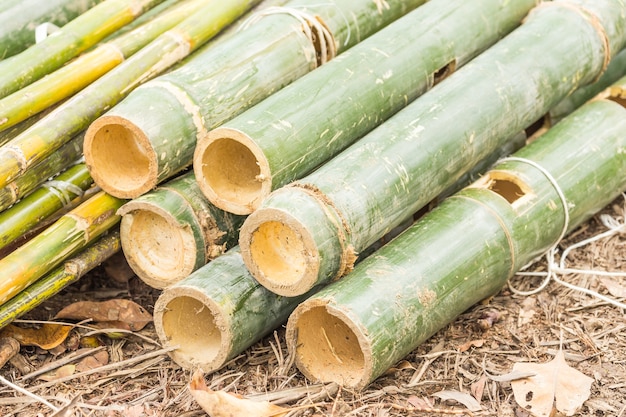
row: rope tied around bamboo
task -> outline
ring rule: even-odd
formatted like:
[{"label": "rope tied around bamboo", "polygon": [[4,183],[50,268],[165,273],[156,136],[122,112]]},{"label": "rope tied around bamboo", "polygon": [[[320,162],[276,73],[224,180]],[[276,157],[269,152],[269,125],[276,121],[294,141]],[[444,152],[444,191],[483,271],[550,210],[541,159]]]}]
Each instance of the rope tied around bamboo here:
[{"label": "rope tied around bamboo", "polygon": [[255,23],[259,21],[262,17],[275,14],[286,14],[292,16],[301,23],[303,32],[314,46],[317,53],[317,66],[322,65],[334,58],[337,54],[337,49],[336,42],[333,35],[319,15],[314,15],[303,10],[292,7],[277,6],[273,6],[260,11],[252,16],[242,23],[239,30],[244,30]]}]

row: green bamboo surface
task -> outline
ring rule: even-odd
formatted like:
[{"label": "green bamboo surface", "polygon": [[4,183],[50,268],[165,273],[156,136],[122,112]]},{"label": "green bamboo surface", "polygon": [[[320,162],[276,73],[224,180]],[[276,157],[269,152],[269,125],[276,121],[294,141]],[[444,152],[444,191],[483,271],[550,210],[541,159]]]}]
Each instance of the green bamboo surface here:
[{"label": "green bamboo surface", "polygon": [[[310,175],[290,186],[274,192],[245,222],[240,233],[242,255],[252,274],[264,284],[286,291],[305,291],[312,286],[339,277],[349,271],[355,255],[434,198],[480,160],[490,154],[513,134],[529,126],[569,94],[600,77],[605,65],[604,41],[598,36],[597,24],[603,25],[616,54],[626,40],[621,30],[626,18],[624,6],[619,0],[588,1],[586,10],[596,10],[597,21],[592,21],[565,1],[544,3],[533,11],[522,26],[378,128]],[[290,236],[289,246],[308,250],[307,256],[291,251],[268,250],[266,257],[261,254],[268,247],[284,248],[284,236]]]},{"label": "green bamboo surface", "polygon": [[35,31],[40,24],[49,23],[61,27],[103,0],[49,0],[45,1],[35,0],[3,0],[0,6],[0,60],[16,54],[34,44],[36,40]]},{"label": "green bamboo surface", "polygon": [[80,250],[119,222],[120,217],[115,214],[117,209],[123,204],[123,200],[112,197],[103,192],[100,192],[61,218],[34,238],[0,260],[0,268],[3,272],[0,278],[0,306],[24,289],[48,273],[66,259]]},{"label": "green bamboo surface", "polygon": [[162,33],[170,29],[195,12],[205,4],[206,0],[186,0],[165,10],[142,25],[106,43],[100,45],[93,50],[82,55],[56,71],[9,95],[0,100],[0,130],[4,130],[76,93],[106,73],[152,41]]},{"label": "green bamboo surface", "polygon": [[[18,201],[52,177],[58,174],[79,160],[82,154],[83,135],[80,135],[75,138],[60,148],[48,158],[35,166],[23,176],[18,178],[0,190],[0,211],[5,210]],[[1,219],[2,213],[0,214]]]},{"label": "green bamboo surface", "polygon": [[[160,36],[138,52],[58,107],[47,116],[13,139],[0,149],[0,187],[21,175],[30,167],[46,158],[74,135],[86,128],[94,120],[105,111],[126,96],[133,88],[164,71],[172,65],[191,53],[195,49],[218,33],[222,29],[258,0],[241,0],[226,2],[215,0],[207,0],[203,8]],[[133,150],[123,153],[116,153],[121,161]]]},{"label": "green bamboo surface", "polygon": [[55,295],[69,285],[75,282],[91,270],[120,250],[121,246],[118,232],[114,231],[106,234],[84,250],[68,260],[45,276],[0,306],[0,329]]},{"label": "green bamboo surface", "polygon": [[66,62],[97,43],[106,36],[130,22],[143,13],[164,0],[105,0],[71,21],[58,31],[20,53],[4,60],[0,61],[0,97],[4,97],[14,92],[62,66]]},{"label": "green bamboo surface", "polygon": [[239,229],[245,218],[227,213],[211,204],[199,190],[192,171],[164,184],[153,191],[126,203],[117,213],[122,216],[120,229],[123,249],[129,264],[136,274],[149,285],[156,288],[163,288],[183,279],[236,244]]},{"label": "green bamboo surface", "polygon": [[258,284],[247,271],[237,248],[233,248],[181,281],[165,289],[155,304],[154,315],[155,328],[163,347],[179,346],[169,353],[173,360],[182,367],[189,369],[201,368],[205,372],[211,372],[218,369],[231,359],[286,321],[289,314],[304,297],[287,298],[278,296]]},{"label": "green bamboo surface", "polygon": [[271,191],[304,175],[335,155],[432,87],[438,80],[440,74],[461,66],[519,25],[528,12],[535,4],[534,0],[511,2],[504,0],[456,1],[432,0],[359,44],[338,59],[307,75],[238,116],[215,129],[199,141],[194,154],[194,169],[201,188],[211,202],[225,210],[240,214],[251,214]]},{"label": "green bamboo surface", "polygon": [[[288,321],[287,334],[291,347],[296,346],[296,364],[303,373],[313,380],[333,381],[352,388],[362,388],[469,307],[499,290],[516,270],[557,243],[564,228],[571,231],[619,195],[626,187],[626,109],[612,101],[592,101],[565,119],[537,140],[516,153],[515,157],[532,161],[503,160],[482,179],[447,200],[400,236],[359,265],[344,279],[332,284],[301,304]],[[564,226],[565,210],[569,215],[569,223]],[[564,205],[557,190],[562,192],[566,200]],[[328,336],[325,341],[319,337],[321,331]],[[556,181],[549,180],[544,170]]]},{"label": "green bamboo surface", "polygon": [[[250,26],[239,26],[240,30],[225,40],[196,56],[183,66],[140,87],[91,126],[87,134],[86,156],[96,182],[108,192],[119,197],[134,198],[152,189],[158,184],[190,165],[197,139],[216,126],[257,103],[296,79],[316,68],[317,62],[315,46],[303,32],[302,25],[296,17],[284,12],[265,15]],[[388,7],[379,12],[374,2],[367,0],[336,0],[327,2],[297,0],[286,3],[285,10],[309,11],[323,21],[334,36],[338,54],[424,2],[420,0],[401,1],[395,0],[386,2]],[[125,126],[124,133],[128,147],[141,149],[135,153],[137,160],[130,164],[110,152],[104,130],[108,126]],[[144,166],[141,172],[129,167]],[[141,111],[149,105],[151,112]],[[341,16],[353,16],[347,20]]]},{"label": "green bamboo surface", "polygon": [[78,164],[69,168],[49,182],[45,183],[35,191],[11,207],[0,213],[0,249],[10,244],[15,240],[64,207],[75,198],[82,195],[93,183],[85,164]]}]

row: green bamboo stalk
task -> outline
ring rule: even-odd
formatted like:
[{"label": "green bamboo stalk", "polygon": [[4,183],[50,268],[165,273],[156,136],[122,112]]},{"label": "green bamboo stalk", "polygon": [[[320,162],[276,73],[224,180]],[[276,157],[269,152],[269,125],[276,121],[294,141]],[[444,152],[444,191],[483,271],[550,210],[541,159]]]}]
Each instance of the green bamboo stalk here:
[{"label": "green bamboo stalk", "polygon": [[[366,40],[337,60],[304,77],[240,115],[217,128],[198,141],[194,156],[194,171],[203,192],[212,203],[225,210],[238,214],[250,214],[275,189],[306,174],[348,146],[429,89],[440,80],[516,27],[535,4],[535,0],[511,2],[504,0],[457,1],[433,0]],[[482,23],[486,20],[491,23],[487,28]]]},{"label": "green bamboo stalk", "polygon": [[0,130],[4,130],[76,93],[121,63],[130,56],[145,46],[162,33],[170,29],[195,12],[205,4],[206,0],[187,0],[164,11],[142,25],[131,31],[97,47],[93,50],[82,55],[58,70],[7,96],[0,100]]},{"label": "green bamboo stalk", "polygon": [[381,126],[307,177],[270,195],[258,210],[246,219],[240,233],[240,244],[243,258],[254,277],[269,288],[284,295],[299,294],[320,283],[340,277],[351,270],[355,255],[426,204],[473,166],[500,146],[513,134],[527,127],[540,118],[554,105],[581,86],[594,81],[602,72],[610,56],[604,39],[598,36],[598,27],[603,27],[614,52],[619,51],[626,38],[622,28],[626,18],[626,6],[619,0],[589,1],[580,9],[569,1],[544,3],[531,12],[522,26]]},{"label": "green bamboo stalk", "polygon": [[286,321],[289,314],[304,297],[287,298],[278,296],[262,287],[254,280],[245,267],[237,248],[233,248],[181,281],[165,289],[155,304],[153,316],[155,328],[163,347],[178,347],[169,353],[173,360],[182,367],[192,369],[200,368],[205,372],[210,372],[218,369],[231,359]]},{"label": "green bamboo stalk", "polygon": [[34,192],[12,207],[0,213],[0,249],[10,244],[16,239],[32,229],[42,221],[69,204],[73,199],[82,195],[93,183],[85,164],[77,164],[63,172],[51,181],[46,182]]},{"label": "green bamboo stalk", "polygon": [[74,257],[69,259],[51,272],[0,306],[0,329],[36,307],[56,294],[69,285],[75,282],[91,270],[119,251],[121,247],[119,233],[117,231],[108,233]]},{"label": "green bamboo stalk", "polygon": [[626,50],[623,50],[613,58],[603,75],[594,83],[590,85],[582,87],[563,100],[551,109],[547,115],[547,127],[551,127],[585,103],[590,99],[617,81],[626,74]]},{"label": "green bamboo stalk", "polygon": [[103,0],[50,0],[43,2],[39,0],[4,0],[1,5],[0,16],[0,60],[14,55],[35,44],[36,39],[35,30],[41,24],[50,23],[61,27]]},{"label": "green bamboo stalk", "polygon": [[0,62],[0,97],[4,97],[14,92],[62,66],[66,62],[97,43],[107,35],[124,26],[143,13],[164,0],[106,0],[79,16],[67,24],[57,32],[19,54],[4,60]]},{"label": "green bamboo stalk", "polygon": [[[10,183],[0,190],[0,211],[5,210],[52,177],[63,171],[70,166],[78,161],[82,154],[83,135],[79,135],[71,141],[64,145],[46,160],[34,167],[25,175]],[[2,228],[2,224],[0,224],[0,229]]]},{"label": "green bamboo stalk", "polygon": [[[85,155],[96,183],[108,192],[119,197],[134,198],[152,189],[158,184],[191,164],[196,140],[221,123],[250,107],[291,82],[314,69],[322,62],[320,45],[303,32],[310,29],[316,32],[314,37],[323,38],[324,34],[315,30],[321,28],[320,20],[334,38],[326,46],[336,45],[338,54],[423,3],[424,0],[391,0],[384,3],[389,7],[379,11],[375,2],[368,0],[336,0],[320,2],[315,0],[296,0],[286,4],[285,8],[268,9],[247,20],[248,25],[240,25],[240,31],[195,57],[178,69],[142,86],[89,127],[86,138]],[[135,151],[122,161],[110,145],[113,132],[118,145]],[[303,25],[296,13],[310,14],[316,26],[309,29],[310,22]],[[151,112],[142,111],[147,105]]]},{"label": "green bamboo stalk", "polygon": [[37,236],[0,260],[0,268],[3,272],[0,278],[0,305],[4,303],[11,298],[49,272],[70,256],[83,248],[102,234],[118,223],[121,218],[114,213],[124,202],[103,192],[100,192],[64,216]]},{"label": "green bamboo stalk", "polygon": [[[219,32],[224,27],[233,21],[258,0],[239,0],[226,2],[217,0],[206,0],[203,8],[160,36],[138,52],[55,109],[46,117],[0,148],[0,187],[20,176],[30,167],[44,159],[72,137],[85,128],[108,108],[117,103],[138,85],[157,75],[188,55]],[[128,149],[124,153],[116,152],[120,161],[129,162],[136,150]],[[119,150],[115,142],[107,145]],[[137,165],[134,169],[141,170]]]},{"label": "green bamboo stalk", "polygon": [[183,279],[236,244],[239,229],[245,218],[227,213],[210,204],[198,188],[193,172],[190,172],[157,188],[157,189],[127,203],[117,211],[122,217],[120,229],[123,249],[129,264],[135,273],[150,286],[161,289]]},{"label": "green bamboo stalk", "polygon": [[[564,229],[571,231],[619,195],[626,187],[626,155],[621,151],[626,145],[626,109],[614,102],[594,101],[575,112],[534,142],[514,155],[532,162],[513,160],[499,164],[482,179],[447,200],[400,236],[359,265],[344,279],[332,284],[301,304],[293,313],[287,324],[288,344],[295,353],[296,366],[310,379],[325,382],[334,381],[351,388],[362,388],[472,305],[500,290],[516,270],[557,243],[562,236],[566,210],[570,218]],[[565,207],[558,192],[565,194]],[[550,181],[543,170],[553,177],[555,182]]]}]

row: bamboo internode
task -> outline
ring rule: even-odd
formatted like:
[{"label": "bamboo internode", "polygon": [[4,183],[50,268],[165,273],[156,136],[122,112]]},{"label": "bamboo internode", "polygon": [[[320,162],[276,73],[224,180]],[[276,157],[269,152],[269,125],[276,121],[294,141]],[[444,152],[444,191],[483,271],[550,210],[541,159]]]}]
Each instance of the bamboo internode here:
[{"label": "bamboo internode", "polygon": [[[340,53],[421,4],[425,0],[391,0],[381,11],[372,0],[336,0],[325,2],[310,0],[295,0],[278,9],[273,8],[262,11],[244,22],[240,30],[228,39],[200,54],[178,69],[142,86],[90,126],[86,136],[85,154],[95,181],[110,194],[126,198],[134,198],[154,188],[158,184],[191,164],[196,141],[209,130],[247,109],[332,57],[330,50]],[[110,145],[113,139],[118,146],[133,150],[122,160]],[[326,52],[322,53],[320,39],[324,40]],[[144,110],[149,105],[151,112]]]},{"label": "bamboo internode", "polygon": [[[621,50],[626,40],[626,35],[621,29],[626,20],[621,3],[617,0],[586,2],[581,9],[573,2],[546,2],[531,12],[522,26],[381,126],[310,175],[271,194],[245,222],[240,233],[241,254],[254,277],[270,289],[285,295],[299,294],[318,284],[338,278],[350,271],[355,255],[428,203],[482,158],[491,153],[515,133],[528,127],[574,90],[597,79],[606,67],[608,54]],[[610,38],[599,37],[599,31]]]},{"label": "bamboo internode", "polygon": [[[239,214],[251,214],[271,191],[308,173],[391,116],[517,26],[535,4],[533,0],[512,3],[499,0],[483,0],[475,2],[433,0],[358,45],[337,60],[309,74],[240,115],[215,129],[199,140],[194,156],[194,168],[200,187],[211,202],[224,210]],[[487,28],[480,24],[485,20],[492,22]]]},{"label": "bamboo internode", "polygon": [[288,321],[287,337],[298,368],[311,380],[338,383],[351,388],[362,388],[442,327],[472,305],[497,292],[518,269],[559,242],[565,232],[570,231],[614,199],[626,188],[626,110],[614,101],[598,100],[585,105],[534,142],[498,164],[480,180],[448,199],[396,239],[359,265],[344,279],[332,284],[298,306]]},{"label": "bamboo internode", "polygon": [[164,288],[183,279],[236,244],[239,229],[245,218],[227,213],[214,206],[206,199],[197,186],[194,173],[188,173],[159,187],[155,190],[125,204],[117,213],[122,216],[120,230],[123,249],[129,264],[135,273],[150,286],[157,288]]}]

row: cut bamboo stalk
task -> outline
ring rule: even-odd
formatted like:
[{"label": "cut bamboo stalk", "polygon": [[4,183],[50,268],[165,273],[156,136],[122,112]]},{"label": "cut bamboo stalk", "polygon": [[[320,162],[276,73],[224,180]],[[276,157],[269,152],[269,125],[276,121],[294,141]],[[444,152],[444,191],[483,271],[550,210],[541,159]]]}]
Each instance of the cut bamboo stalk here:
[{"label": "cut bamboo stalk", "polygon": [[91,270],[119,251],[121,247],[118,231],[108,233],[74,257],[69,259],[51,272],[0,306],[0,329],[36,307],[79,279]]},{"label": "cut bamboo stalk", "polygon": [[185,368],[191,369],[200,368],[205,372],[215,371],[231,359],[286,321],[289,314],[304,297],[289,298],[277,296],[258,284],[248,272],[237,249],[233,248],[181,281],[165,289],[155,304],[153,316],[155,328],[163,347],[178,347],[169,354],[176,363]]},{"label": "cut bamboo stalk", "polygon": [[[428,203],[469,169],[504,143],[513,134],[529,126],[570,93],[599,77],[604,69],[612,51],[620,51],[626,37],[621,28],[626,18],[624,7],[619,0],[589,1],[580,9],[572,2],[546,2],[532,11],[522,26],[381,126],[307,177],[271,194],[256,212],[246,219],[240,233],[240,244],[243,257],[253,276],[265,286],[283,295],[300,294],[321,283],[339,278],[351,270],[355,255]],[[597,35],[602,27],[609,40]],[[480,106],[471,105],[479,100]]]},{"label": "cut bamboo stalk", "polygon": [[102,39],[130,22],[146,11],[164,0],[106,0],[79,16],[55,33],[17,55],[11,57],[0,62],[0,97],[4,97],[14,92],[62,66],[66,62],[97,43]]},{"label": "cut bamboo stalk", "polygon": [[[154,188],[158,184],[191,164],[197,138],[226,120],[247,109],[332,57],[333,48],[340,53],[424,2],[424,0],[394,0],[385,2],[386,7],[378,11],[377,3],[370,0],[337,0],[321,2],[313,0],[290,1],[285,7],[267,9],[246,20],[239,31],[226,40],[202,53],[180,68],[140,87],[89,127],[86,137],[85,155],[96,183],[112,195],[127,198],[134,198]],[[112,141],[128,149],[136,150],[123,161],[110,145]],[[323,39],[328,52],[322,53],[322,44],[314,39]],[[151,112],[142,111],[147,105]],[[348,20],[343,16],[354,16]]]},{"label": "cut bamboo stalk", "polygon": [[516,159],[504,160],[479,181],[447,200],[400,236],[359,265],[344,279],[332,284],[301,304],[292,314],[287,325],[287,339],[297,367],[311,380],[327,382],[334,381],[350,388],[362,388],[472,305],[496,293],[519,268],[559,242],[564,232],[572,230],[619,195],[626,187],[626,110],[614,102],[596,101],[585,105],[534,142],[515,154]]},{"label": "cut bamboo stalk", "polygon": [[0,100],[0,130],[4,130],[76,93],[121,63],[130,56],[145,46],[162,33],[178,24],[188,16],[198,11],[207,2],[203,0],[187,0],[164,11],[149,21],[131,31],[97,47],[93,50],[82,55],[58,70],[7,96]]},{"label": "cut bamboo stalk", "polygon": [[66,259],[83,248],[119,222],[120,217],[115,214],[116,210],[123,204],[123,200],[112,197],[103,192],[100,192],[64,216],[37,236],[0,260],[0,269],[2,273],[0,280],[0,305],[4,303],[53,269]]},{"label": "cut bamboo stalk", "polygon": [[[222,28],[231,23],[258,0],[235,0],[227,2],[216,0],[205,0],[204,7],[173,28],[167,31],[138,52],[58,107],[47,116],[12,140],[0,149],[0,187],[20,176],[30,167],[44,159],[72,137],[85,128],[108,108],[117,103],[138,85],[157,75],[188,55],[219,32]],[[139,149],[127,148],[125,152],[118,152],[123,146],[114,141],[106,146],[116,150],[116,155],[119,161],[141,171],[145,167],[133,165],[132,161]],[[111,132],[119,130],[112,127]]]},{"label": "cut bamboo stalk", "polygon": [[43,2],[39,0],[4,0],[0,12],[0,60],[14,55],[35,44],[36,40],[36,29],[40,24],[50,23],[56,26],[62,26],[94,6],[103,0],[50,0]]},{"label": "cut bamboo stalk", "polygon": [[192,171],[148,193],[125,204],[117,213],[122,216],[120,230],[123,249],[129,264],[138,277],[151,286],[161,289],[181,280],[230,248],[236,245],[239,229],[245,218],[227,213],[209,203],[199,189]]},{"label": "cut bamboo stalk", "polygon": [[48,158],[39,164],[35,166],[25,175],[18,178],[0,190],[0,211],[5,210],[52,177],[58,174],[76,162],[81,158],[82,152],[83,136],[79,135],[71,141],[64,145]]},{"label": "cut bamboo stalk", "polygon": [[59,210],[69,205],[76,197],[80,197],[93,183],[85,164],[77,164],[62,173],[52,180],[45,183],[34,192],[12,207],[0,213],[0,249],[10,244],[16,239],[26,233]]},{"label": "cut bamboo stalk", "polygon": [[[306,174],[361,137],[520,24],[521,20],[535,4],[534,0],[511,2],[500,0],[462,1],[432,0],[358,45],[339,59],[304,77],[240,115],[208,133],[198,141],[194,156],[194,170],[201,189],[211,202],[222,209],[238,214],[251,214],[271,191]],[[491,23],[486,27],[482,24],[486,19]]]}]

